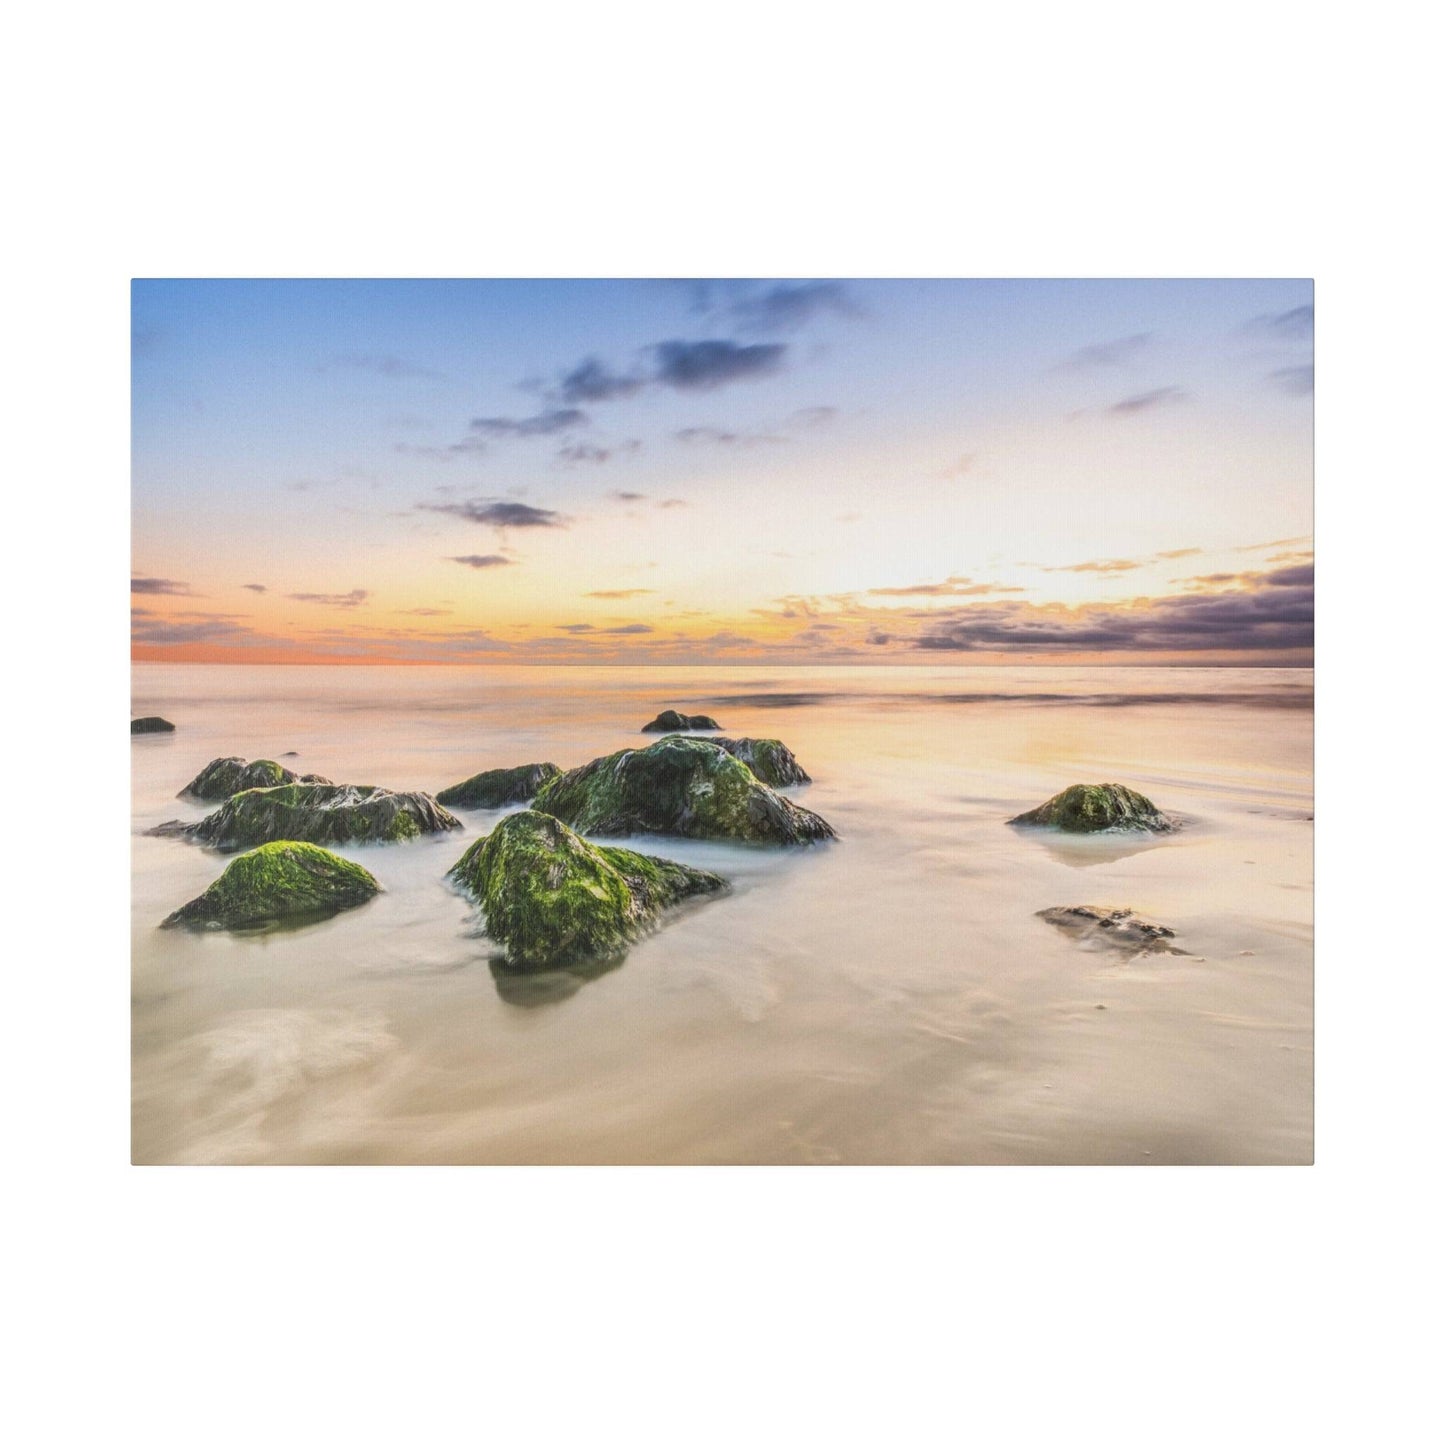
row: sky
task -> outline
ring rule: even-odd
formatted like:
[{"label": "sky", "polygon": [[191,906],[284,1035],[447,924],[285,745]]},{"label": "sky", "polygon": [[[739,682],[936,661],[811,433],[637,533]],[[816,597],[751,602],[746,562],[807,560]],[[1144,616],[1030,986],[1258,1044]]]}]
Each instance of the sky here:
[{"label": "sky", "polygon": [[132,639],[136,661],[278,663],[894,664],[1083,663],[1311,665],[1313,637],[1313,283],[1302,280],[825,280],[138,280],[132,284]]}]

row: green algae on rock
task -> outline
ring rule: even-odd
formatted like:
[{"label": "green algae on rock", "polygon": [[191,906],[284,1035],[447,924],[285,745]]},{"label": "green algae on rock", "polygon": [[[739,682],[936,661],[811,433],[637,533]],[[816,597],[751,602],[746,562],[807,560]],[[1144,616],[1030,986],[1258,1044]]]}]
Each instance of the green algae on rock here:
[{"label": "green algae on rock", "polygon": [[710,731],[720,730],[721,725],[707,715],[688,715],[670,709],[662,712],[651,722],[642,728],[642,732],[663,732]]},{"label": "green algae on rock", "polygon": [[380,891],[377,881],[366,869],[325,849],[302,841],[269,842],[232,860],[222,874],[203,893],[163,920],[162,927],[246,928],[283,920],[326,916],[364,903]]},{"label": "green algae on rock", "polygon": [[132,735],[152,733],[171,732],[175,731],[175,725],[162,717],[156,716],[131,719],[130,730]]},{"label": "green algae on rock", "polygon": [[561,775],[563,771],[554,763],[544,762],[508,768],[483,771],[465,781],[442,790],[435,795],[438,802],[444,805],[473,808],[498,808],[513,803],[530,801],[544,784]]},{"label": "green algae on rock", "polygon": [[811,779],[790,749],[776,739],[720,738],[709,740],[747,764],[759,780],[774,788],[810,783]]},{"label": "green algae on rock", "polygon": [[822,817],[778,795],[756,777],[748,765],[711,741],[669,736],[641,750],[625,750],[594,760],[551,781],[539,792],[533,807],[558,818],[580,832],[608,836],[653,833],[703,839],[722,839],[788,845],[806,844],[837,836]]},{"label": "green algae on rock", "polygon": [[447,876],[482,907],[487,934],[503,947],[510,967],[529,971],[558,968],[585,961],[615,957],[654,925],[663,910],[687,898],[725,890],[726,882],[714,874],[620,848],[589,843],[555,817],[528,809],[504,817],[487,837],[474,842]]},{"label": "green algae on rock", "polygon": [[1175,936],[1173,929],[1145,920],[1130,909],[1109,908],[1090,905],[1071,906],[1040,910],[1036,916],[1074,937],[1084,948],[1094,951],[1107,947],[1127,954],[1158,953],[1181,954],[1185,952],[1169,944]]},{"label": "green algae on rock", "polygon": [[1013,825],[1051,827],[1066,832],[1137,831],[1161,832],[1172,831],[1178,826],[1175,820],[1160,812],[1151,801],[1123,785],[1110,784],[1074,785],[1056,795],[1043,805],[1009,820]]},{"label": "green algae on rock", "polygon": [[396,793],[380,787],[297,783],[239,792],[195,825],[170,821],[150,831],[155,835],[188,837],[226,852],[286,839],[321,844],[401,841],[462,826],[461,822],[424,792]]},{"label": "green algae on rock", "polygon": [[248,789],[273,787],[296,782],[330,784],[330,780],[313,774],[299,775],[269,759],[248,762],[239,757],[213,759],[182,791],[181,796],[190,796],[206,801],[221,801]]}]

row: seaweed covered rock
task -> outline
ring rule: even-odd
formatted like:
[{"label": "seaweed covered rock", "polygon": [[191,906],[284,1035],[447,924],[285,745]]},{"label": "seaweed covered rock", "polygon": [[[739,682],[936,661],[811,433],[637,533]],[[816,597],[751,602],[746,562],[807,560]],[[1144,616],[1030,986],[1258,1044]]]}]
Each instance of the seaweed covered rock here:
[{"label": "seaweed covered rock", "polygon": [[299,775],[271,760],[265,759],[248,762],[238,757],[213,759],[182,791],[181,797],[187,795],[206,801],[224,800],[239,792],[254,788],[264,788],[299,782],[329,784],[331,780],[315,775]]},{"label": "seaweed covered rock", "polygon": [[674,732],[720,730],[720,724],[705,715],[687,715],[670,709],[662,712],[651,722],[642,728],[642,732]]},{"label": "seaweed covered rock", "polygon": [[1075,938],[1084,948],[1095,950],[1109,948],[1132,954],[1151,952],[1183,953],[1168,942],[1176,936],[1172,929],[1143,919],[1131,910],[1082,905],[1071,907],[1058,907],[1042,910],[1036,915]]},{"label": "seaweed covered rock", "polygon": [[188,837],[228,852],[281,839],[323,844],[400,841],[463,826],[460,821],[425,793],[397,793],[379,787],[298,783],[239,792],[197,824],[167,823],[152,831],[158,835]]},{"label": "seaweed covered rock", "polygon": [[175,731],[175,725],[162,717],[156,716],[148,716],[131,720],[130,729],[132,735],[142,734],[171,732]]},{"label": "seaweed covered rock", "polygon": [[1008,820],[1015,825],[1050,827],[1066,832],[1135,831],[1164,832],[1173,830],[1178,823],[1158,810],[1152,802],[1140,794],[1119,784],[1072,785],[1039,807]]},{"label": "seaweed covered rock", "polygon": [[774,788],[809,783],[811,779],[790,749],[776,739],[719,738],[709,740],[746,763],[761,781]]},{"label": "seaweed covered rock", "polygon": [[270,842],[233,860],[221,875],[202,894],[166,918],[161,927],[245,928],[282,920],[325,916],[362,904],[380,891],[377,881],[366,869],[323,848],[301,841]]},{"label": "seaweed covered rock", "polygon": [[615,836],[645,833],[790,845],[834,838],[834,830],[822,817],[780,796],[756,777],[748,765],[711,741],[671,736],[640,750],[626,750],[599,758],[550,782],[539,793],[533,805],[584,833]]},{"label": "seaweed covered rock", "polygon": [[450,806],[474,808],[498,808],[513,803],[530,801],[545,783],[561,775],[562,770],[554,763],[544,762],[503,769],[495,769],[481,772],[463,782],[440,791],[436,796],[437,802]]},{"label": "seaweed covered rock", "polygon": [[487,837],[474,843],[447,875],[482,907],[487,933],[503,947],[509,965],[520,970],[560,968],[583,961],[614,958],[654,925],[663,910],[687,898],[722,891],[727,884],[716,875],[621,848],[592,845],[554,817],[526,809],[503,818]]}]

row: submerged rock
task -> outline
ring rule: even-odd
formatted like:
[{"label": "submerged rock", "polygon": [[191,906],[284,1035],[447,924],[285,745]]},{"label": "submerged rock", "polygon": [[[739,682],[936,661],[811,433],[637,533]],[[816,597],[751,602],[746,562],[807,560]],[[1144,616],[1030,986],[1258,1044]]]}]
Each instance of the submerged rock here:
[{"label": "submerged rock", "polygon": [[362,904],[381,890],[376,880],[366,869],[325,849],[302,841],[271,842],[236,858],[202,894],[166,918],[161,927],[181,926],[223,928],[249,927],[285,919],[328,915]]},{"label": "submerged rock", "polygon": [[676,732],[710,730],[720,730],[721,725],[706,715],[686,715],[674,710],[664,710],[654,720],[642,728],[642,732]]},{"label": "submerged rock", "polygon": [[1172,929],[1143,919],[1131,910],[1082,905],[1073,907],[1058,907],[1042,910],[1036,916],[1075,937],[1082,946],[1095,950],[1106,947],[1132,954],[1148,952],[1184,953],[1167,942],[1176,936]]},{"label": "submerged rock", "polygon": [[379,787],[296,783],[271,788],[251,789],[234,795],[218,809],[196,824],[166,823],[151,831],[157,835],[189,837],[227,852],[273,841],[290,840],[322,844],[399,841],[463,826],[460,821],[425,793],[396,793]]},{"label": "submerged rock", "polygon": [[554,817],[528,809],[503,818],[487,837],[474,843],[447,875],[482,907],[487,934],[503,946],[508,963],[515,969],[533,971],[616,957],[655,923],[663,910],[689,897],[720,892],[728,885],[713,874],[619,848],[591,844]]},{"label": "submerged rock", "polygon": [[791,845],[833,838],[836,832],[822,817],[780,796],[756,777],[748,765],[711,741],[671,736],[640,750],[626,750],[595,760],[548,783],[537,796],[533,807],[558,818],[583,833],[617,836],[646,833]]},{"label": "submerged rock", "polygon": [[130,729],[131,735],[175,731],[175,725],[162,717],[156,716],[131,719]]},{"label": "submerged rock", "polygon": [[313,774],[299,775],[271,760],[265,759],[248,762],[238,757],[214,759],[187,785],[180,796],[188,795],[206,801],[223,800],[248,789],[273,787],[296,782],[330,784],[330,780]]},{"label": "submerged rock", "polygon": [[1057,828],[1065,832],[1137,831],[1163,832],[1173,830],[1178,826],[1175,820],[1162,813],[1144,796],[1122,785],[1110,784],[1074,785],[1061,792],[1039,807],[1009,820],[1011,824]]},{"label": "submerged rock", "polygon": [[790,749],[775,739],[740,739],[718,738],[709,740],[747,764],[761,781],[775,788],[812,782]]},{"label": "submerged rock", "polygon": [[562,770],[554,763],[546,762],[480,772],[463,782],[440,791],[436,796],[437,802],[450,806],[477,808],[498,808],[511,803],[528,801],[534,797],[541,786],[562,774]]}]

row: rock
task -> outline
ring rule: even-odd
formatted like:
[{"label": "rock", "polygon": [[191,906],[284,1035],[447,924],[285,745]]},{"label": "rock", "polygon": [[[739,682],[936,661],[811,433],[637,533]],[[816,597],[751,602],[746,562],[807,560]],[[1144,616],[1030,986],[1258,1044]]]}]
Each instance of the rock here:
[{"label": "rock", "polygon": [[188,837],[225,851],[232,851],[282,839],[323,844],[399,841],[463,826],[460,821],[424,793],[396,793],[379,787],[297,783],[240,792],[195,825],[170,821],[151,831],[155,835]]},{"label": "rock", "polygon": [[1065,832],[1135,831],[1167,832],[1179,826],[1175,820],[1160,812],[1151,801],[1123,785],[1111,784],[1072,785],[1039,807],[1008,820],[1015,825],[1053,827]]},{"label": "rock", "polygon": [[511,803],[530,801],[541,786],[563,773],[556,764],[545,762],[504,769],[497,769],[481,772],[463,782],[440,791],[436,796],[438,802],[446,805],[473,808],[499,808]]},{"label": "rock", "polygon": [[380,891],[377,881],[366,869],[323,848],[301,841],[271,842],[233,859],[222,874],[199,896],[166,918],[161,927],[243,928],[286,919],[329,915],[365,902]]},{"label": "rock", "polygon": [[1139,917],[1131,910],[1084,905],[1045,909],[1035,915],[1073,936],[1083,947],[1092,951],[1110,947],[1130,954],[1161,952],[1178,955],[1184,953],[1167,942],[1175,937],[1174,930]]},{"label": "rock", "polygon": [[756,777],[746,764],[709,740],[669,736],[641,750],[623,750],[573,770],[545,785],[532,805],[584,833],[617,836],[646,833],[791,845],[836,837],[833,828],[818,815],[783,798]]},{"label": "rock", "polygon": [[706,730],[720,730],[720,724],[705,715],[686,715],[674,710],[665,710],[651,722],[642,728],[642,732],[676,732]]},{"label": "rock", "polygon": [[131,719],[130,729],[132,735],[150,733],[171,732],[175,731],[175,725],[162,717],[156,716]]},{"label": "rock", "polygon": [[482,907],[487,934],[501,944],[512,968],[529,971],[561,968],[573,963],[616,957],[655,923],[663,910],[689,897],[720,892],[728,885],[716,875],[620,848],[592,845],[554,817],[528,809],[504,817],[487,837],[474,843],[447,875]]},{"label": "rock", "polygon": [[189,783],[180,796],[188,795],[206,801],[223,800],[248,789],[272,787],[296,782],[330,784],[330,780],[314,775],[301,776],[271,760],[259,760],[248,763],[240,757],[214,759]]},{"label": "rock", "polygon": [[720,738],[709,740],[746,763],[761,781],[774,788],[810,783],[811,779],[798,762],[791,750],[776,739],[737,739]]}]

